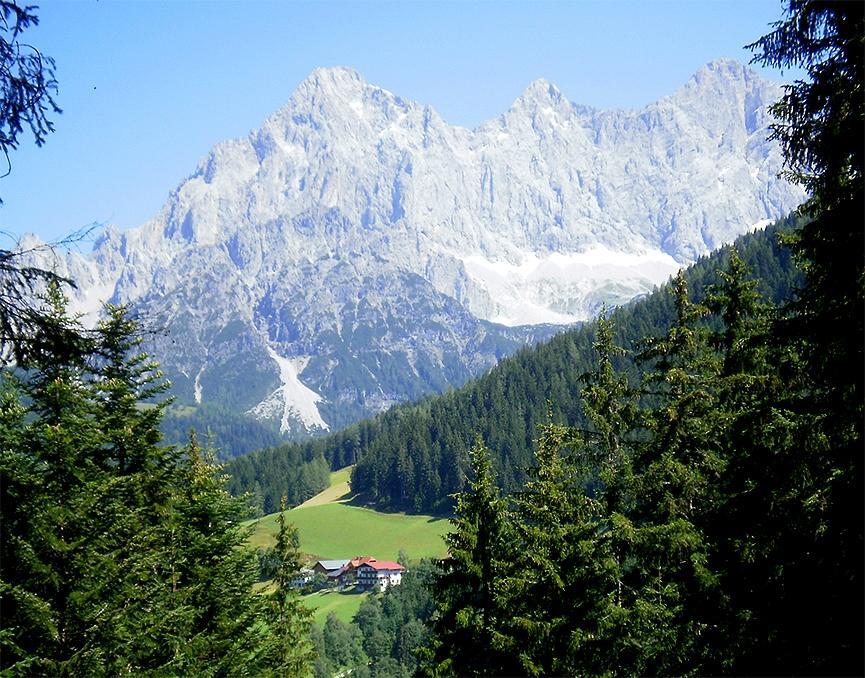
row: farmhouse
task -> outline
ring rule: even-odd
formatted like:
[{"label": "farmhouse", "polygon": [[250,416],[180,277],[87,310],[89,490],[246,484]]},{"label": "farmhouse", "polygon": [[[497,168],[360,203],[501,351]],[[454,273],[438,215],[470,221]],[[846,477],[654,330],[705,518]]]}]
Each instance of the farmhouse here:
[{"label": "farmhouse", "polygon": [[357,569],[361,564],[371,562],[376,560],[376,558],[369,556],[356,556],[349,561],[349,567],[353,570]]},{"label": "farmhouse", "polygon": [[356,569],[358,586],[363,589],[383,591],[390,586],[395,586],[401,583],[402,572],[406,569],[401,564],[391,561],[382,561],[372,560],[360,564]]},{"label": "farmhouse", "polygon": [[376,560],[373,556],[356,556],[350,560],[339,570],[328,576],[334,578],[340,586],[347,586],[356,583],[357,579],[356,574],[359,565]]}]

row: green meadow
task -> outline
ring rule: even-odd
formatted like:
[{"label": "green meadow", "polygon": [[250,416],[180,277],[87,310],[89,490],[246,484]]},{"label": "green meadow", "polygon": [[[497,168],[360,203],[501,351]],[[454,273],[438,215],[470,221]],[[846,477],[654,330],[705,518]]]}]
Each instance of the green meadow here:
[{"label": "green meadow", "polygon": [[303,508],[331,503],[346,503],[351,498],[350,483],[350,475],[353,467],[349,466],[331,473],[328,487],[296,508]]},{"label": "green meadow", "polygon": [[[299,507],[288,512],[287,519],[298,529],[301,551],[313,559],[327,559],[350,558],[357,555],[371,555],[381,560],[395,560],[402,549],[413,559],[432,557],[443,557],[447,551],[442,537],[451,529],[448,519],[398,513],[383,513],[371,509],[344,503],[328,503],[319,505]],[[258,519],[249,542],[255,547],[273,546],[277,529],[277,513]]]},{"label": "green meadow", "polygon": [[[287,513],[288,521],[297,528],[300,539],[300,548],[309,560],[349,558],[358,555],[371,555],[381,560],[396,560],[401,550],[414,559],[445,556],[446,548],[442,537],[451,529],[448,519],[400,513],[385,513],[351,503],[353,498],[349,486],[350,467],[332,473],[329,488]],[[344,622],[350,622],[369,593],[357,593],[353,588],[346,591],[328,591],[312,593],[303,597],[303,603],[314,611],[314,621],[322,626],[331,612]],[[277,514],[271,514],[251,522],[253,530],[249,543],[255,547],[273,546],[278,528]]]},{"label": "green meadow", "polygon": [[[297,528],[300,539],[300,549],[311,560],[349,558],[359,555],[371,555],[381,560],[396,560],[401,549],[413,559],[445,556],[446,552],[443,536],[450,530],[449,520],[423,515],[409,515],[402,513],[385,513],[351,503],[353,498],[348,483],[350,467],[332,472],[329,487],[300,506],[290,510],[287,515],[288,521]],[[278,529],[277,520],[278,513],[273,513],[252,522],[254,530],[248,542],[254,547],[273,546]]]},{"label": "green meadow", "polygon": [[351,621],[362,603],[370,594],[365,592],[357,592],[352,588],[345,591],[325,591],[312,593],[303,597],[303,604],[314,611],[313,618],[315,623],[322,627],[325,623],[329,614],[333,612],[337,618],[346,623]]}]

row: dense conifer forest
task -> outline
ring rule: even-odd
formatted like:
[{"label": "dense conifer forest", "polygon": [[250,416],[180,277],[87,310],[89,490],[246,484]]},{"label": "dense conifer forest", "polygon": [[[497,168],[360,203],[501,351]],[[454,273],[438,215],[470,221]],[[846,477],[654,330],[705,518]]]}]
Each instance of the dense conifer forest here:
[{"label": "dense conifer forest", "polygon": [[437,565],[430,561],[421,561],[410,566],[400,586],[387,589],[381,596],[369,596],[361,605],[352,622],[346,623],[331,614],[323,626],[313,628],[312,639],[318,655],[315,665],[315,678],[326,678],[350,671],[352,676],[363,678],[409,678],[417,673],[422,654],[430,639],[429,621],[435,608],[432,587]]},{"label": "dense conifer forest", "polygon": [[95,331],[86,330],[67,314],[66,301],[56,280],[49,279],[38,323],[23,333],[17,330],[11,343],[19,370],[4,372],[0,386],[0,496],[3,513],[0,592],[0,670],[6,675],[109,675],[155,673],[163,675],[299,675],[311,661],[312,650],[307,639],[310,616],[287,584],[300,565],[295,536],[283,525],[274,555],[277,585],[272,595],[254,595],[253,588],[259,577],[258,558],[245,544],[248,531],[239,527],[248,510],[245,501],[229,496],[220,467],[214,464],[212,452],[192,435],[182,448],[161,445],[158,427],[167,401],[160,397],[167,387],[155,363],[140,351],[139,327],[123,307],[109,307]]},{"label": "dense conifer forest", "polygon": [[[458,495],[454,531],[434,589],[437,607],[431,619],[433,634],[420,673],[430,675],[863,675],[863,384],[865,372],[865,239],[863,235],[865,128],[865,17],[863,4],[792,0],[786,17],[753,46],[758,60],[777,67],[804,66],[811,82],[798,81],[774,107],[774,133],[784,148],[790,178],[805,186],[812,197],[799,209],[808,221],[784,239],[804,274],[794,297],[775,307],[762,300],[742,258],[734,251],[723,264],[718,282],[694,294],[685,275],[678,275],[669,292],[674,313],[668,328],[632,346],[616,338],[623,316],[599,319],[593,336],[595,357],[581,393],[585,422],[566,426],[554,409],[539,428],[535,464],[521,489],[508,495],[497,488],[492,453],[480,439],[472,449],[469,487]],[[643,368],[636,375],[620,360],[630,357]]]},{"label": "dense conifer forest", "polygon": [[160,427],[166,443],[182,445],[191,429],[201,432],[202,437],[212,437],[218,459],[225,460],[267,447],[279,445],[284,439],[277,428],[244,416],[239,415],[222,406],[208,403],[203,403],[194,407],[173,404],[166,411]]}]

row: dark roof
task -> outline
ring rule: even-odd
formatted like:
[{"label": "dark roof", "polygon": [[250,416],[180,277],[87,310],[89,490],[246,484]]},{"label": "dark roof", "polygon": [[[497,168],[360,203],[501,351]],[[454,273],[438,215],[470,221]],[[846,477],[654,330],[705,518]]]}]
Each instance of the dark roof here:
[{"label": "dark roof", "polygon": [[316,563],[326,570],[329,571],[337,570],[342,568],[349,562],[348,559],[343,559],[339,560],[320,560]]},{"label": "dark roof", "polygon": [[326,575],[329,578],[337,578],[341,576],[351,569],[348,564],[338,569],[333,571],[328,571]]}]

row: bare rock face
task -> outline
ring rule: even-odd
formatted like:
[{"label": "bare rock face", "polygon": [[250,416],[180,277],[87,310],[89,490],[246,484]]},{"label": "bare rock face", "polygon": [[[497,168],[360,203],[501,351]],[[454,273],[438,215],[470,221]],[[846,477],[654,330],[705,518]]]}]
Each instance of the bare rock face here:
[{"label": "bare rock face", "polygon": [[296,435],[337,427],[398,402],[457,385],[530,340],[549,336],[554,326],[588,319],[604,303],[619,304],[646,292],[693,259],[794,208],[804,197],[800,189],[777,178],[783,160],[778,145],[768,142],[768,106],[780,97],[781,89],[735,61],[720,60],[704,66],[678,91],[639,111],[604,111],[574,104],[544,79],[532,83],[506,113],[474,130],[447,125],[434,110],[366,83],[358,73],[347,68],[316,69],[296,90],[287,103],[247,137],[219,144],[173,192],[159,214],[136,230],[104,232],[89,256],[71,254],[50,264],[79,281],[72,307],[92,315],[101,301],[131,303],[167,331],[153,343],[182,403],[220,402],[235,411],[273,420],[284,432]]}]

